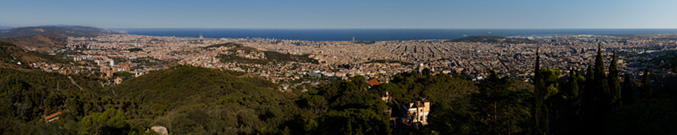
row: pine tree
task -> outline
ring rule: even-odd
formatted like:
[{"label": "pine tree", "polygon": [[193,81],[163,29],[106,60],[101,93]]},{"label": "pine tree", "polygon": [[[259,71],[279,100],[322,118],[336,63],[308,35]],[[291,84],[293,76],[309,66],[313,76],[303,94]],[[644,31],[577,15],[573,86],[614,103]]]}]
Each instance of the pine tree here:
[{"label": "pine tree", "polygon": [[621,96],[621,89],[619,75],[616,52],[614,50],[611,63],[609,67],[609,74],[608,78],[611,102],[610,104],[612,107],[612,109],[616,109],[622,105]]},{"label": "pine tree", "polygon": [[642,98],[647,98],[651,96],[652,92],[652,85],[649,76],[649,72],[647,68],[646,70],[645,68],[644,73],[642,80],[642,85],[641,89],[640,94]]},{"label": "pine tree", "polygon": [[626,74],[624,80],[622,90],[622,101],[624,105],[632,104],[634,101],[633,83],[631,79],[631,75],[630,74]]}]

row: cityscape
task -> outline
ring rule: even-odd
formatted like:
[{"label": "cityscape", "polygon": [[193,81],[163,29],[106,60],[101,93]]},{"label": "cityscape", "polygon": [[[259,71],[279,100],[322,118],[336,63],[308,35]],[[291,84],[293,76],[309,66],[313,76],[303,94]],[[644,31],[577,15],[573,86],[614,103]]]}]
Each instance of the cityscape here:
[{"label": "cityscape", "polygon": [[6,2],[8,8],[1,9],[0,34],[0,134],[161,134],[371,134],[418,135],[458,134],[542,134],[549,135],[588,134],[593,135],[616,134],[676,134],[677,105],[677,20],[668,16],[677,11],[665,5],[677,3],[653,0],[641,2],[619,2],[611,4],[606,0],[579,5],[584,2],[445,2],[375,1],[361,2],[349,0],[337,2],[266,1],[262,3],[240,1],[232,2],[205,1],[200,3],[170,1],[122,2]]},{"label": "cityscape", "polygon": [[[70,37],[66,48],[55,51],[74,52],[65,57],[81,64],[77,67],[63,67],[38,63],[31,63],[34,67],[50,72],[72,73],[87,72],[101,72],[103,78],[111,78],[115,72],[129,72],[137,77],[151,71],[165,69],[176,64],[225,70],[229,70],[253,73],[275,82],[294,82],[308,76],[316,76],[333,77],[345,79],[357,75],[373,78],[385,78],[380,80],[385,82],[395,74],[413,71],[417,69],[429,68],[433,72],[439,74],[459,74],[468,75],[473,80],[480,80],[488,75],[490,70],[512,77],[522,78],[526,82],[532,75],[536,48],[541,47],[542,59],[549,61],[544,66],[569,72],[568,70],[582,71],[595,54],[598,41],[603,43],[607,62],[611,61],[611,51],[627,54],[619,57],[619,65],[625,72],[641,72],[645,66],[641,63],[662,52],[669,52],[677,50],[677,40],[662,40],[677,38],[676,34],[625,35],[619,36],[597,35],[558,35],[546,37],[515,37],[534,41],[534,43],[516,43],[456,42],[448,40],[379,41],[375,42],[339,41],[313,41],[252,38],[200,38],[166,37],[120,34],[92,37]],[[211,45],[229,43],[239,44],[258,50],[254,52],[236,52],[238,57],[253,59],[266,59],[263,51],[269,50],[284,54],[301,55],[308,54],[308,58],[317,60],[318,63],[293,61],[277,63],[241,63],[221,60],[220,55],[230,55],[234,46],[227,46],[203,49]],[[672,70],[656,71],[673,75]]]}]

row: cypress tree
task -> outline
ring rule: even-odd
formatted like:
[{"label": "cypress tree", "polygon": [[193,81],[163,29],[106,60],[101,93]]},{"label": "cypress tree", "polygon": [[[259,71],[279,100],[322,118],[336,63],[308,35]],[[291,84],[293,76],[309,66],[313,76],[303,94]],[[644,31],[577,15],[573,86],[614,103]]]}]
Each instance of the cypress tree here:
[{"label": "cypress tree", "polygon": [[593,69],[592,64],[593,66],[592,60],[589,60],[589,63],[586,69],[586,77],[585,75],[586,81],[586,87],[584,88],[589,89],[595,89],[593,88],[594,84],[593,79],[594,81],[594,74],[595,76]]},{"label": "cypress tree", "polygon": [[592,63],[588,65],[586,81],[586,87],[584,93],[581,97],[584,99],[582,104],[583,108],[583,120],[582,118],[583,129],[582,134],[604,134],[605,125],[604,124],[605,118],[610,109],[610,105],[609,105],[611,97],[609,93],[608,84],[605,73],[604,68],[604,64],[602,55],[601,50],[601,42],[598,46],[597,55],[595,59],[594,68],[594,72],[593,70]]},{"label": "cypress tree", "polygon": [[592,60],[589,60],[589,63],[586,69],[585,80],[585,86],[580,96],[582,102],[581,103],[581,104],[583,108],[583,114],[588,108],[588,106],[591,106],[594,101],[593,102],[593,97],[594,97],[592,92],[596,91],[595,88],[594,76],[594,72],[592,66]]},{"label": "cypress tree", "polygon": [[647,98],[651,96],[652,92],[652,85],[649,76],[648,68],[644,70],[644,74],[642,80],[642,85],[641,89],[640,94],[642,98]]},{"label": "cypress tree", "polygon": [[595,61],[595,70],[594,72],[595,76],[594,80],[596,87],[593,95],[594,97],[592,104],[594,104],[594,108],[591,108],[593,112],[593,129],[591,133],[596,134],[604,134],[605,128],[605,120],[606,116],[611,108],[612,107],[608,104],[611,103],[611,95],[609,90],[607,78],[605,73],[604,66],[603,57],[601,51],[601,43],[598,43],[598,47],[597,54]]},{"label": "cypress tree", "polygon": [[580,99],[581,91],[580,86],[578,83],[580,79],[579,80],[579,75],[572,69],[570,72],[569,84],[570,94],[568,97],[568,104],[569,102],[568,108],[570,108],[566,111],[569,111],[567,121],[569,121],[569,128],[571,128],[569,133],[574,134],[579,134],[580,128],[580,123],[581,101],[581,97]]},{"label": "cypress tree", "polygon": [[628,105],[628,104],[632,104],[634,101],[633,83],[631,79],[631,75],[630,74],[626,74],[624,80],[622,90],[622,100],[623,104]]},{"label": "cypress tree", "polygon": [[[598,43],[598,47],[596,59],[595,58],[594,76],[595,78],[593,79],[597,87],[595,88],[599,91],[595,92],[597,97],[601,100],[609,100],[607,99],[606,99],[610,92],[609,91],[605,73],[604,66],[603,57],[601,53],[601,43]],[[599,92],[601,92],[603,93],[599,93]]]},{"label": "cypress tree", "polygon": [[542,76],[540,72],[540,63],[539,48],[537,48],[536,53],[536,59],[534,71],[534,91],[533,95],[534,99],[534,105],[532,111],[534,121],[531,130],[530,134],[535,135],[543,135],[549,133],[548,128],[549,128],[548,117],[549,119],[547,109],[544,103],[545,94],[542,82]]},{"label": "cypress tree", "polygon": [[622,104],[621,98],[622,94],[620,83],[618,66],[617,61],[616,50],[615,52],[614,50],[612,58],[613,57],[609,67],[609,74],[608,78],[611,102],[610,105],[611,105],[613,109],[620,107]]},{"label": "cypress tree", "polygon": [[568,81],[569,81],[569,89],[568,93],[570,98],[571,96],[571,99],[577,99],[579,97],[580,93],[579,87],[580,87],[578,83],[577,75],[575,70],[571,69],[570,73],[570,77]]}]

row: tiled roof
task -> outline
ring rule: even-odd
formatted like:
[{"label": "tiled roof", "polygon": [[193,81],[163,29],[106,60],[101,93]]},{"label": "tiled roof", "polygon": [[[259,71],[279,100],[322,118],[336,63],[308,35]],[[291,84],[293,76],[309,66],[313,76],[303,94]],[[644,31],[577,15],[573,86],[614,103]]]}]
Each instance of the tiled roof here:
[{"label": "tiled roof", "polygon": [[378,78],[376,78],[369,80],[367,83],[368,85],[374,87],[372,86],[380,85],[380,82],[376,79]]},{"label": "tiled roof", "polygon": [[52,114],[48,116],[46,116],[45,115],[44,120],[48,120],[53,118],[56,117],[61,114],[61,112],[57,112]]}]

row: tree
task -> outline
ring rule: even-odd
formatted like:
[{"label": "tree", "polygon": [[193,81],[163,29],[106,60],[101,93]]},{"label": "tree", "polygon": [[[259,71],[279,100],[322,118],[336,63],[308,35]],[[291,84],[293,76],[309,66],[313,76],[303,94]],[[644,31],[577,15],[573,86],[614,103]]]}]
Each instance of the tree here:
[{"label": "tree", "polygon": [[472,95],[472,102],[477,113],[476,117],[478,118],[477,129],[481,134],[512,134],[521,132],[523,129],[519,125],[524,121],[529,119],[526,119],[528,107],[522,105],[526,99],[525,95],[529,95],[526,91],[518,90],[512,90],[509,88],[512,83],[510,79],[506,78],[499,78],[496,73],[490,70],[490,74],[488,78],[481,81],[478,85],[480,89],[479,92]]},{"label": "tree", "polygon": [[112,109],[108,109],[107,111],[100,113],[94,113],[90,115],[84,117],[80,123],[81,127],[81,131],[84,133],[95,134],[127,134],[131,129],[131,124],[125,120],[123,112],[119,110]]},{"label": "tree", "polygon": [[569,85],[569,89],[567,93],[568,97],[571,99],[578,99],[581,93],[580,86],[578,82],[579,82],[581,77],[577,72],[572,69],[570,72],[569,80],[568,81]]},{"label": "tree", "polygon": [[604,67],[603,57],[601,51],[601,43],[598,43],[598,46],[597,55],[595,59],[595,67],[594,75],[595,73],[595,78],[593,79],[596,85],[595,90],[596,88],[596,95],[598,99],[599,100],[604,101],[599,105],[602,107],[608,107],[604,104],[607,103],[608,105],[610,98],[610,94],[609,87],[607,79],[605,72]]},{"label": "tree", "polygon": [[611,102],[610,104],[613,111],[622,105],[622,101],[621,98],[622,96],[619,75],[616,52],[614,50],[611,63],[609,67],[609,81],[608,79],[609,85]]},{"label": "tree", "polygon": [[544,86],[541,81],[542,77],[540,70],[540,63],[539,48],[537,48],[536,53],[536,59],[534,71],[535,75],[534,76],[534,93],[533,91],[534,104],[532,110],[533,119],[532,126],[530,130],[530,134],[535,135],[541,135],[550,133],[548,128],[549,126],[548,120],[550,118],[546,115],[548,114],[547,109],[544,103],[544,98],[546,94]]},{"label": "tree", "polygon": [[610,108],[609,104],[611,99],[604,69],[604,64],[602,55],[601,50],[601,43],[599,43],[594,65],[594,72],[591,69],[592,62],[588,67],[588,71],[586,79],[586,90],[582,96],[584,99],[582,104],[583,106],[583,117],[582,121],[583,127],[582,133],[599,134],[604,134],[604,125],[605,117],[609,112]]},{"label": "tree", "polygon": [[585,78],[572,69],[570,72],[570,76],[568,82],[568,86],[570,93],[567,97],[567,100],[564,108],[567,108],[563,111],[564,118],[560,118],[563,123],[562,125],[567,127],[558,127],[560,128],[565,128],[561,130],[564,134],[581,134],[579,133],[581,126],[580,121],[581,107],[582,99],[581,97],[583,89],[580,88],[579,82],[585,81]]},{"label": "tree", "polygon": [[626,74],[624,80],[622,90],[622,102],[626,105],[634,103],[633,84],[632,79],[631,81],[631,76],[630,74]]},{"label": "tree", "polygon": [[592,90],[595,85],[593,80],[595,76],[592,65],[592,60],[589,60],[586,70],[585,79],[586,77],[585,86],[585,90],[581,93],[584,94],[585,96],[589,95],[590,90]]},{"label": "tree", "polygon": [[643,77],[642,80],[642,84],[640,94],[642,98],[647,98],[651,96],[652,94],[652,84],[650,79],[649,74],[648,68],[647,67],[644,71]]}]

